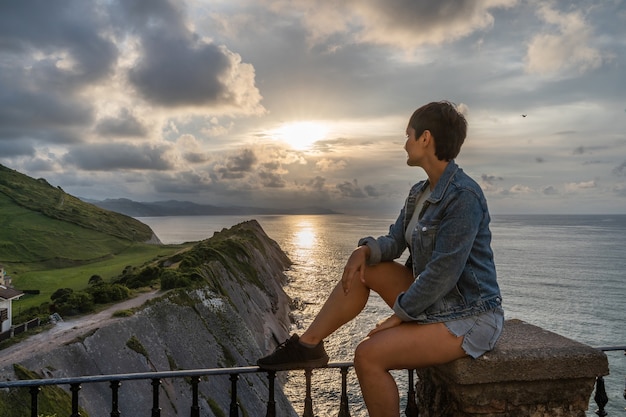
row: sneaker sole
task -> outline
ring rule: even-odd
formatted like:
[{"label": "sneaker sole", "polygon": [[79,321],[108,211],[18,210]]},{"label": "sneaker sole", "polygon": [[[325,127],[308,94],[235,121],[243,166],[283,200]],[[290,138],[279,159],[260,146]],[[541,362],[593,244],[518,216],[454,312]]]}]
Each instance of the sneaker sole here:
[{"label": "sneaker sole", "polygon": [[290,363],[278,364],[257,364],[261,369],[268,370],[276,371],[285,370],[304,369],[315,368],[320,368],[325,367],[328,363],[328,358],[323,358],[315,360],[303,362]]}]

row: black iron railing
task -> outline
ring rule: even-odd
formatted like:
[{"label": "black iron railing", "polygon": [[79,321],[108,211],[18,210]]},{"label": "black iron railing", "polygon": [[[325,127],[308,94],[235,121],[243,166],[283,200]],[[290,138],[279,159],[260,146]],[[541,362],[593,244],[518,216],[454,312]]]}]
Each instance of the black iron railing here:
[{"label": "black iron railing", "polygon": [[[594,397],[594,400],[598,407],[596,414],[601,417],[607,416],[608,414],[605,409],[605,408],[608,403],[608,397],[606,393],[604,379],[602,376],[596,377],[596,385]],[[626,356],[626,346],[602,346],[595,348],[604,352],[613,351],[623,351]],[[623,396],[626,400],[626,376],[625,379],[625,383]]]},{"label": "black iron railing", "polygon": [[[229,417],[239,417],[239,406],[237,398],[237,384],[240,375],[263,372],[267,374],[269,390],[267,404],[266,417],[276,417],[275,389],[276,371],[267,371],[255,366],[248,367],[218,368],[172,371],[152,372],[41,379],[9,381],[0,381],[0,388],[29,388],[31,403],[31,417],[39,417],[38,400],[38,395],[43,386],[70,386],[72,410],[70,417],[80,417],[79,406],[79,394],[83,384],[98,383],[109,383],[111,391],[111,417],[120,417],[118,395],[122,381],[141,380],[150,380],[152,387],[152,400],[151,417],[161,417],[161,411],[159,404],[159,398],[161,385],[164,379],[179,378],[189,378],[192,392],[192,400],[189,413],[190,417],[200,417],[200,412],[198,388],[201,378],[228,374],[231,382]],[[324,368],[338,368],[341,372],[342,383],[338,417],[350,417],[347,390],[347,377],[349,370],[353,366],[352,362],[331,362]],[[407,402],[405,411],[406,417],[418,417],[414,378],[414,370],[408,370],[408,383]],[[601,417],[609,415],[605,410],[608,400],[605,389],[603,377],[599,376],[596,381],[594,400],[598,406],[596,413]],[[313,399],[311,395],[312,377],[313,369],[303,369],[306,382],[303,417],[313,417]],[[626,346],[597,347],[602,351],[617,351],[624,350],[626,355]],[[626,400],[626,385],[623,396]]]}]

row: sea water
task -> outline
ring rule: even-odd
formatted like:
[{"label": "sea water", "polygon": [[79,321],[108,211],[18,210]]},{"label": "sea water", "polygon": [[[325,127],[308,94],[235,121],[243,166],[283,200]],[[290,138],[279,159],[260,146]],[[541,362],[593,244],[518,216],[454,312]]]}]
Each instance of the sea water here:
[{"label": "sea water", "polygon": [[[516,318],[592,346],[626,345],[626,215],[493,215],[491,226],[493,237],[492,242],[506,319]],[[395,218],[336,215],[311,215],[265,216],[207,216],[138,218],[153,229],[163,243],[178,243],[209,238],[214,232],[252,218],[258,221],[268,235],[278,243],[295,264],[287,272],[289,280],[286,290],[300,308],[294,312],[296,320],[293,331],[301,333],[311,321],[340,277],[346,260],[360,237],[384,235]],[[325,343],[332,361],[351,361],[355,346],[377,322],[392,312],[377,295],[373,294],[361,315],[329,337]],[[340,380],[339,370],[322,370],[314,372],[313,395],[315,416],[336,416],[339,404]],[[607,353],[611,373],[605,380],[609,402],[606,409],[611,416],[626,415],[626,401],[623,397],[626,372],[626,358],[623,351]],[[298,414],[302,415],[304,379],[300,373],[291,372],[286,389]],[[349,398],[352,417],[366,416],[355,375],[352,370],[349,375]],[[404,409],[407,385],[406,371],[393,371],[401,392]],[[588,416],[595,416],[596,404],[591,400]]]}]

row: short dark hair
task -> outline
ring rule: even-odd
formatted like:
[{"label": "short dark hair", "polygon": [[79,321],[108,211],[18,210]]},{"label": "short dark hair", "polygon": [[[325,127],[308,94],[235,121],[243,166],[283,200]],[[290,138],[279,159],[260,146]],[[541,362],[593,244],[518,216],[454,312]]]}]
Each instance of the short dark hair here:
[{"label": "short dark hair", "polygon": [[439,160],[449,161],[455,158],[459,154],[461,146],[466,138],[467,130],[467,122],[465,118],[458,110],[455,104],[448,101],[430,102],[419,108],[414,112],[409,121],[409,126],[413,128],[416,132],[416,137],[420,137],[424,130],[429,130],[434,138],[435,142],[435,154]]}]

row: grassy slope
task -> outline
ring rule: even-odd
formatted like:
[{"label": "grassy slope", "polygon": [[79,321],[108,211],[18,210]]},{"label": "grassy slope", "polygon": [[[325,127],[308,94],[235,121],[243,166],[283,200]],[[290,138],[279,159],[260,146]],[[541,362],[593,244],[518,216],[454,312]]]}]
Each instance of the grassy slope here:
[{"label": "grassy slope", "polygon": [[64,264],[69,265],[81,262],[97,260],[122,251],[134,242],[64,221],[50,218],[39,212],[30,210],[14,204],[10,198],[0,192],[0,262],[5,263],[40,264],[42,268],[59,266]]},{"label": "grassy slope", "polygon": [[67,287],[79,290],[86,286],[91,275],[99,275],[107,280],[120,274],[126,265],[139,266],[159,256],[170,255],[181,250],[180,246],[142,244],[154,235],[149,227],[133,218],[105,210],[84,202],[50,185],[44,180],[36,180],[0,165],[0,264],[4,265],[16,288],[22,290],[41,290],[41,295],[25,296],[14,304],[15,311],[48,302],[51,294],[58,288]]},{"label": "grassy slope", "polygon": [[[131,217],[105,210],[81,200],[66,193],[58,187],[53,187],[43,179],[36,180],[20,173],[0,165],[0,193],[13,200],[14,204],[31,211],[39,213],[45,217],[71,223],[86,229],[132,241],[144,242],[149,240],[153,234],[151,228]],[[0,215],[4,214],[0,208]]]},{"label": "grassy slope", "polygon": [[81,290],[87,287],[89,279],[92,275],[100,275],[105,281],[109,281],[121,274],[124,268],[129,265],[140,267],[162,257],[170,256],[182,250],[189,245],[152,245],[136,244],[123,252],[110,257],[109,259],[73,267],[42,270],[26,270],[23,265],[10,265],[8,271],[14,278],[15,287],[24,290],[37,289],[41,291],[39,295],[25,295],[20,299],[13,302],[13,309],[16,314],[27,309],[50,301],[50,295],[59,288],[67,287],[76,290]]}]

